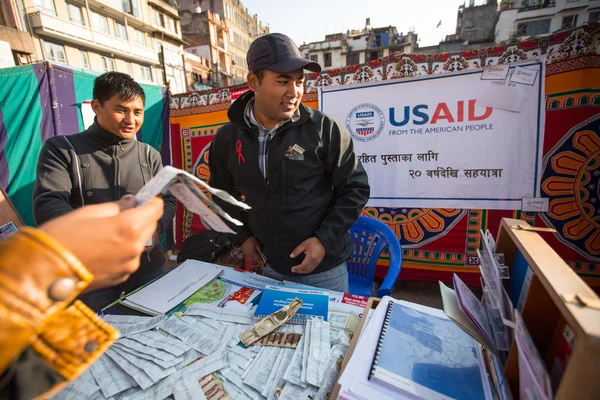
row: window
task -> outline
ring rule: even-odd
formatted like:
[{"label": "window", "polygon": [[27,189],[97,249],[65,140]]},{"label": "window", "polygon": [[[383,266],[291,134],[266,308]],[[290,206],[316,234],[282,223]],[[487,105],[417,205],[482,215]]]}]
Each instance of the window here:
[{"label": "window", "polygon": [[582,96],[579,101],[579,105],[588,105],[589,103],[589,97],[585,96]]},{"label": "window", "polygon": [[324,53],[324,66],[327,67],[331,67],[332,63],[332,60],[331,53]]},{"label": "window", "polygon": [[49,42],[44,42],[44,51],[45,49],[44,55],[46,59],[52,61],[65,63],[67,62],[65,53],[64,46],[56,44]]},{"label": "window", "polygon": [[132,76],[132,72],[131,63],[124,61],[123,60],[124,67],[124,71],[121,72],[123,72],[131,76]]},{"label": "window", "polygon": [[577,16],[576,14],[574,15],[564,16],[562,20],[562,23],[561,28],[566,29],[575,28],[577,25]]},{"label": "window", "polygon": [[80,25],[84,25],[82,11],[81,7],[78,6],[74,4],[67,3],[67,8],[70,21],[72,22]]},{"label": "window", "polygon": [[596,11],[594,12],[590,12],[588,20],[588,23],[596,22],[600,22],[600,11]]},{"label": "window", "polygon": [[366,61],[373,61],[383,57],[383,51],[372,51],[368,53],[369,55],[369,60]]},{"label": "window", "polygon": [[101,55],[101,59],[103,64],[103,70],[106,72],[115,71],[115,64],[114,59],[108,57],[102,56]]},{"label": "window", "polygon": [[164,24],[161,13],[154,9],[150,9],[152,10],[152,15],[153,23],[157,26],[164,26]]},{"label": "window", "polygon": [[145,46],[147,45],[146,41],[146,37],[144,33],[136,29],[133,30],[134,34],[134,42],[140,45]]},{"label": "window", "polygon": [[56,14],[54,2],[53,0],[34,0],[34,4],[39,8],[44,11],[51,12],[52,14]]},{"label": "window", "polygon": [[121,5],[122,3],[122,10],[123,12],[128,13],[134,16],[139,19],[142,19],[142,17],[139,4],[139,0],[122,0]]},{"label": "window", "polygon": [[310,55],[310,60],[316,62],[318,62],[318,55],[314,54],[316,55]]},{"label": "window", "polygon": [[80,54],[80,58],[81,64],[84,68],[90,69],[89,59],[87,51],[79,50]]},{"label": "window", "polygon": [[517,27],[517,34],[520,36],[529,36],[549,33],[550,29],[551,19],[542,19],[544,20],[528,21],[530,22],[519,23]]},{"label": "window", "polygon": [[572,97],[569,97],[565,100],[564,105],[565,107],[569,107],[573,106],[573,102],[574,102]]},{"label": "window", "polygon": [[121,39],[126,40],[128,39],[126,27],[125,25],[118,22],[115,22],[115,32],[117,37]]},{"label": "window", "polygon": [[141,72],[143,79],[144,80],[148,81],[152,81],[152,76],[151,69],[148,67],[144,66],[140,66]]},{"label": "window", "polygon": [[108,33],[108,27],[107,18],[104,16],[94,12],[91,12],[92,22],[92,26],[96,29],[101,32]]},{"label": "window", "polygon": [[165,23],[165,27],[168,31],[176,33],[176,29],[175,22],[172,18],[165,16],[164,17]]},{"label": "window", "polygon": [[359,64],[360,62],[360,53],[352,53],[346,55],[346,64],[347,66]]}]

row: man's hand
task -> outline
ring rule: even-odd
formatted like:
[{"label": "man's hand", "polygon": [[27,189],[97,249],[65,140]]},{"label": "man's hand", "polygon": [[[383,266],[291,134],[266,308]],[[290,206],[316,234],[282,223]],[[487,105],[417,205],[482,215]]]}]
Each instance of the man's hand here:
[{"label": "man's hand", "polygon": [[292,258],[296,258],[300,253],[305,253],[305,258],[301,264],[293,267],[291,271],[295,273],[306,274],[311,273],[322,261],[325,255],[325,249],[321,241],[315,237],[311,237],[303,242],[294,249],[290,256]]},{"label": "man's hand", "polygon": [[263,256],[261,252],[261,244],[255,236],[249,236],[244,242],[241,247],[242,252],[248,259],[252,265],[255,265],[260,267],[264,267],[264,261]]},{"label": "man's hand", "polygon": [[153,250],[156,245],[159,241],[159,236],[158,231],[155,231],[153,235],[152,236],[152,244],[148,246],[145,246],[144,251],[145,252],[149,252]]},{"label": "man's hand", "polygon": [[134,195],[127,195],[117,202],[113,202],[83,207],[41,225],[40,229],[51,236],[77,257],[94,276],[94,280],[86,291],[113,286],[123,282],[134,272],[138,269],[141,255],[149,238],[156,232],[157,224],[163,213],[163,199],[155,198],[143,206],[135,207],[136,201]]}]

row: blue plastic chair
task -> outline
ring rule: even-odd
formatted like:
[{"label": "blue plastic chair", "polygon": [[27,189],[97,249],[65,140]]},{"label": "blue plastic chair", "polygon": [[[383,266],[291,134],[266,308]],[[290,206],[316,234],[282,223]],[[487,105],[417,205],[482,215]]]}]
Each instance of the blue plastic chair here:
[{"label": "blue plastic chair", "polygon": [[375,268],[379,257],[386,246],[389,250],[390,258],[389,269],[383,282],[377,293],[377,297],[382,297],[391,293],[401,270],[402,258],[401,246],[398,239],[389,226],[378,220],[360,215],[357,221],[349,230],[351,239],[354,244],[354,251],[347,263],[349,275],[349,293],[368,297],[372,297]]}]

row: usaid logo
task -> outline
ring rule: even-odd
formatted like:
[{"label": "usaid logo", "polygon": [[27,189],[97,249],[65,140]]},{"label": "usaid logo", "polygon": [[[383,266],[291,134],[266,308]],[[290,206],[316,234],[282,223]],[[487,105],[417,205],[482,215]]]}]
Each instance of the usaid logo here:
[{"label": "usaid logo", "polygon": [[346,119],[346,127],[349,131],[354,139],[365,142],[372,140],[379,136],[383,130],[385,123],[385,118],[381,109],[374,104],[366,103],[354,107],[349,113]]}]

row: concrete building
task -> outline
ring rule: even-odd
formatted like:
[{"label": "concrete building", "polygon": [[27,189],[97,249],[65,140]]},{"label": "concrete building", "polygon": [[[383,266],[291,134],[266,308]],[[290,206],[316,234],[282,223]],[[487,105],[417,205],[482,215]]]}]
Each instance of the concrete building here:
[{"label": "concrete building", "polygon": [[22,0],[5,0],[0,3],[0,68],[29,64],[37,59],[36,54],[36,49],[33,38],[31,35],[23,5]]},{"label": "concrete building", "polygon": [[185,91],[185,79],[182,41],[177,8],[175,8],[173,0],[103,0],[23,0],[23,20],[28,26],[35,49],[35,58],[65,65],[99,72],[118,71],[130,74],[136,81],[158,84],[169,84],[172,92],[177,93]]},{"label": "concrete building", "polygon": [[210,61],[204,57],[198,56],[187,51],[185,51],[185,63],[186,77],[187,91],[196,91],[207,90],[213,88],[213,73]]},{"label": "concrete building", "polygon": [[215,87],[234,85],[231,72],[232,59],[231,58],[229,38],[229,28],[219,15],[208,10],[200,12],[192,12],[184,10],[180,11],[183,36],[186,43],[186,51],[210,61],[209,67],[212,69],[212,78],[210,84]]},{"label": "concrete building", "polygon": [[252,15],[239,0],[179,0],[179,8],[180,12],[185,10],[194,13],[199,13],[204,10],[208,10],[217,15],[224,21],[228,29],[229,39],[229,44],[228,48],[231,59],[231,78],[232,84],[240,84],[246,82],[248,71],[246,60],[247,51],[251,43],[258,37],[269,33],[269,27],[260,22],[256,14]]},{"label": "concrete building", "polygon": [[475,0],[470,0],[468,6],[462,5],[458,7],[456,29],[454,34],[446,35],[445,39],[436,45],[416,48],[415,53],[428,54],[462,51],[495,46],[495,29],[498,18],[498,5],[496,0],[486,0],[484,4],[476,4]]},{"label": "concrete building", "polygon": [[498,5],[496,0],[487,0],[485,4],[476,6],[474,0],[471,0],[468,7],[463,6],[459,6],[457,17],[457,23],[456,32],[457,38],[473,43],[493,42],[495,37],[495,28],[498,17]]},{"label": "concrete building", "polygon": [[503,0],[500,4],[500,13],[498,22],[496,26],[496,43],[518,41],[533,37],[546,36],[564,30],[575,28],[587,23],[600,21],[600,0]]},{"label": "concrete building", "polygon": [[325,40],[301,45],[300,50],[303,56],[319,63],[325,69],[333,69],[372,61],[389,55],[395,52],[406,53],[412,53],[417,47],[417,34],[410,32],[405,34],[397,31],[396,27],[391,26],[376,28],[371,27],[369,18],[367,17],[365,27],[359,30],[350,30],[345,33],[339,33],[326,35]]}]

